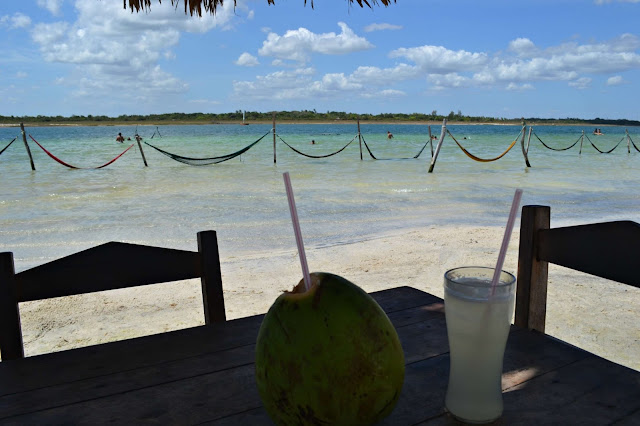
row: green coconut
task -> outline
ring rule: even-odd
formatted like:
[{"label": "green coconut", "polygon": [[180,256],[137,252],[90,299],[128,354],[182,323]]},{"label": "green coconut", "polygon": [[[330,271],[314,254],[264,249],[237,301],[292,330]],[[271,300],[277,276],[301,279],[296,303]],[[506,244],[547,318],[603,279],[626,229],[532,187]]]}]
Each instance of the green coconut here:
[{"label": "green coconut", "polygon": [[404,379],[404,355],[396,330],[383,310],[370,295],[354,284],[339,276],[327,273],[311,273],[311,289],[305,292],[303,280],[290,292],[283,293],[270,308],[261,325],[256,344],[256,382],[264,407],[273,421],[280,425],[364,425],[376,423],[391,413],[399,397]]}]

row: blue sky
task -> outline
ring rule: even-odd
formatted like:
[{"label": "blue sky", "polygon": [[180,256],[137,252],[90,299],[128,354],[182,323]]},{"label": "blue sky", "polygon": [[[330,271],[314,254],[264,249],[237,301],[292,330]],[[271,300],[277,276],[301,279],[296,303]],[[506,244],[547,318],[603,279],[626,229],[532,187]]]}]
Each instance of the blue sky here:
[{"label": "blue sky", "polygon": [[343,111],[359,113],[447,113],[453,111],[475,116],[565,118],[623,118],[640,120],[640,0],[498,0],[399,0],[394,4],[363,9],[344,0],[314,0],[314,10],[302,0],[278,0],[270,7],[265,0],[238,0],[234,11],[233,0],[227,0],[215,17],[191,18],[165,0],[161,5],[154,0],[150,12],[136,14],[124,9],[122,0],[3,0],[0,4],[0,115],[108,115],[183,112],[211,112],[292,110]]}]

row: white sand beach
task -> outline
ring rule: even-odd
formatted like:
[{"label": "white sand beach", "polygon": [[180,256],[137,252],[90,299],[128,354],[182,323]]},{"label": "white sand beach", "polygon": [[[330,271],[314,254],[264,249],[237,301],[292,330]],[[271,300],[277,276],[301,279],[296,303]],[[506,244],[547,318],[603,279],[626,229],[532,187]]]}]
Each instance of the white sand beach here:
[{"label": "white sand beach", "polygon": [[[199,280],[179,282],[21,304],[23,332],[27,356],[193,326],[204,323]],[[409,285],[443,297],[442,276],[447,269],[465,265],[493,266],[504,230],[499,227],[481,227],[433,226],[424,229],[408,230],[382,236],[363,242],[306,250],[311,270],[331,272],[345,277],[370,292],[397,286]],[[547,333],[621,364],[640,370],[640,330],[636,316],[640,309],[640,290],[552,265],[549,274]],[[227,318],[232,319],[266,312],[277,296],[297,283],[301,275],[296,250],[277,252],[261,252],[235,257],[221,255],[221,261]],[[509,248],[504,269],[515,273],[517,269],[518,231],[516,226]]]}]

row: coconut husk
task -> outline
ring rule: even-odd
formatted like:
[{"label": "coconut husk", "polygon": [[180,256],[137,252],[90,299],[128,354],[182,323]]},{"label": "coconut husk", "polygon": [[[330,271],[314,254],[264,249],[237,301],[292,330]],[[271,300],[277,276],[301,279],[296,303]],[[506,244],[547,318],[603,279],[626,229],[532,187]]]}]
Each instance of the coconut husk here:
[{"label": "coconut husk", "polygon": [[[225,0],[170,0],[172,5],[177,5],[182,1],[184,4],[185,14],[189,13],[191,16],[195,15],[202,16],[203,12],[213,14],[215,14],[218,6],[222,6]],[[151,7],[152,0],[123,0],[124,8],[126,9],[128,5],[132,12],[148,11]],[[367,6],[371,8],[379,3],[380,3],[387,7],[393,1],[395,4],[396,0],[346,0],[351,4],[356,3],[361,7]],[[275,4],[275,0],[267,0],[268,4]],[[311,7],[313,8],[314,4],[314,0],[310,0]],[[236,0],[233,0],[235,8],[236,5]],[[304,0],[304,4],[307,5],[307,0]],[[157,0],[159,4],[163,0]]]}]

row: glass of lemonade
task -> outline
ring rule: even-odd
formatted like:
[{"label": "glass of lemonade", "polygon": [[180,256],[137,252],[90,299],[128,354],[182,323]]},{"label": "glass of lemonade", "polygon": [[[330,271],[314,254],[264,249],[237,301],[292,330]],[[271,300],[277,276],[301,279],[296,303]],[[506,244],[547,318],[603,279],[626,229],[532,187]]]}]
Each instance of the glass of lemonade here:
[{"label": "glass of lemonade", "polygon": [[447,409],[454,417],[469,423],[486,423],[494,421],[502,415],[503,407],[501,383],[503,357],[512,317],[515,299],[516,278],[512,274],[501,271],[497,285],[492,291],[491,284],[495,268],[479,267],[461,267],[447,271],[444,278],[445,310],[448,339],[450,348],[450,371],[445,403]]}]

